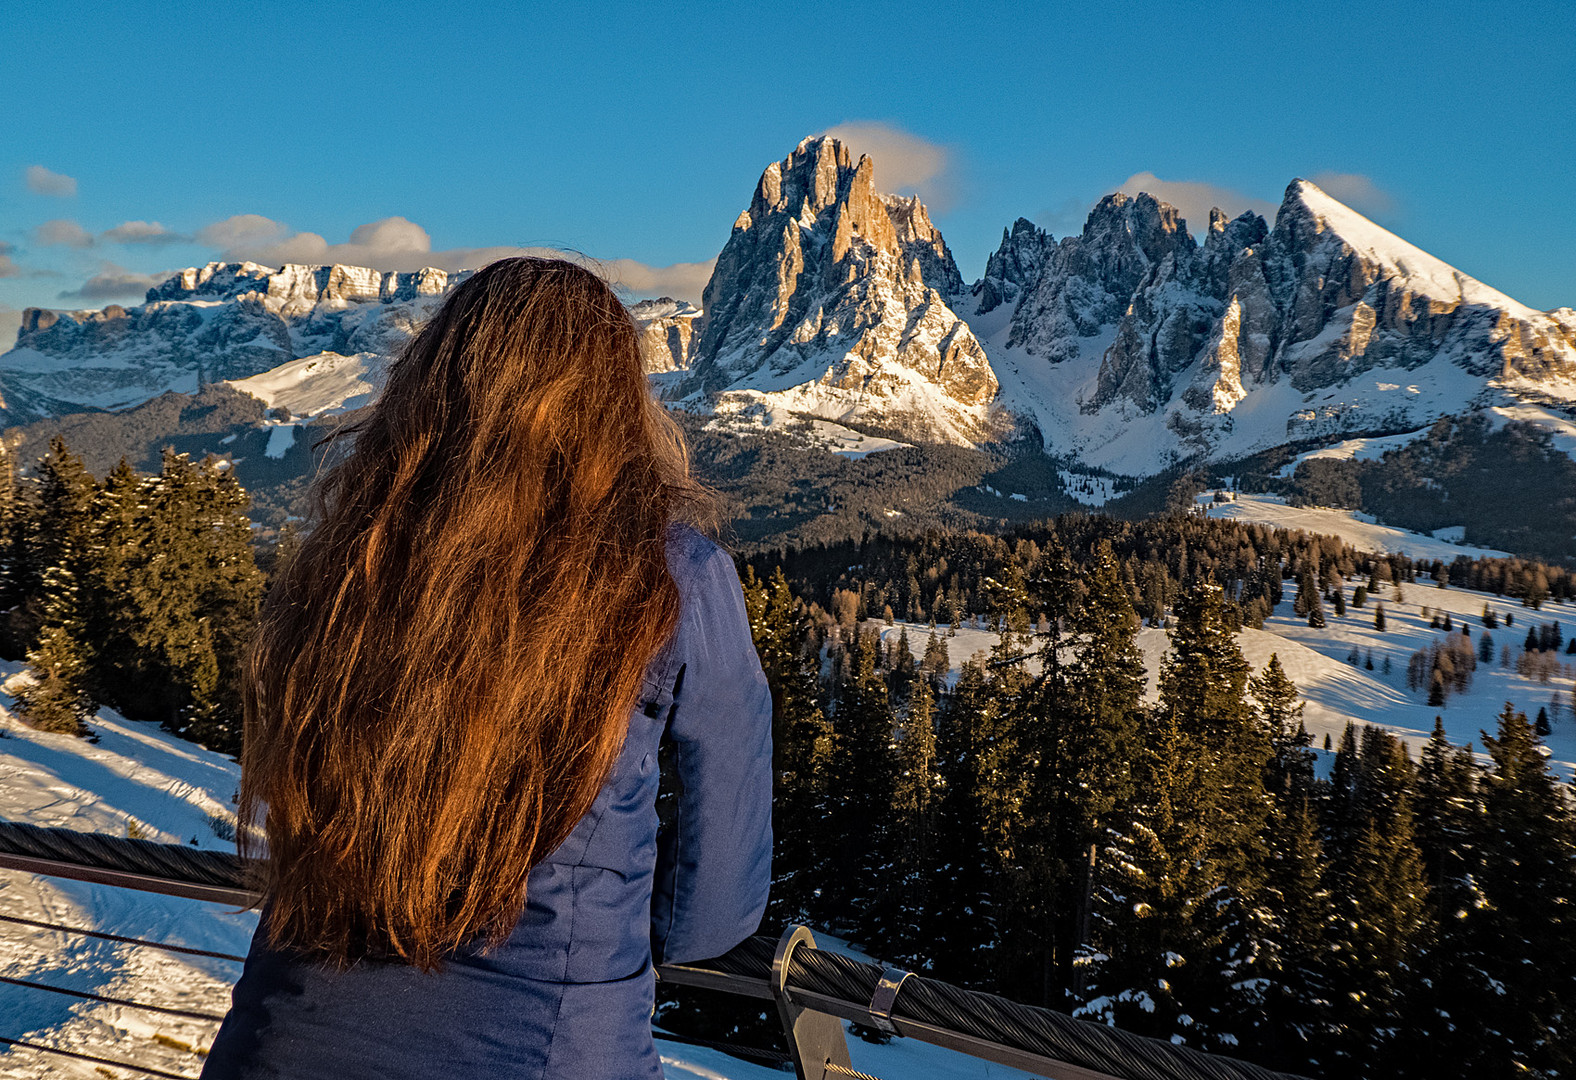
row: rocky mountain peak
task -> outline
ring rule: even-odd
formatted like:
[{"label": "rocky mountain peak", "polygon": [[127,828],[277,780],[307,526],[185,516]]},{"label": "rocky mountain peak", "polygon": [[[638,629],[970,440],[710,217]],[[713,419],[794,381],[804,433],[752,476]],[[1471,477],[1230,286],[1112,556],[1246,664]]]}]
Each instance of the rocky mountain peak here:
[{"label": "rocky mountain peak", "polygon": [[765,168],[747,210],[738,218],[704,292],[701,318],[689,350],[690,377],[674,391],[680,395],[777,394],[773,407],[841,419],[857,416],[909,426],[917,436],[967,442],[980,427],[997,385],[984,354],[967,325],[947,306],[964,288],[954,260],[920,199],[883,194],[876,189],[876,164],[867,156],[855,160],[839,139],[823,136],[802,141],[788,157]]},{"label": "rocky mountain peak", "polygon": [[1024,289],[1034,284],[1046,260],[1056,247],[1053,237],[1026,218],[1020,217],[1008,228],[1004,228],[1001,244],[988,258],[984,274],[971,290],[976,300],[976,314],[984,315],[1002,304],[1016,302]]}]

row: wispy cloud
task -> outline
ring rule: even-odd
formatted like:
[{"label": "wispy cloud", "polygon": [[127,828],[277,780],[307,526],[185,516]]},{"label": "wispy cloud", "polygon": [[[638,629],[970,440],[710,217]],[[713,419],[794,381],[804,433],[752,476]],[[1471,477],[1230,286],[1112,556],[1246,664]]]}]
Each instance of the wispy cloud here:
[{"label": "wispy cloud", "polygon": [[15,249],[9,244],[0,240],[0,278],[5,278],[19,276],[22,272],[11,257],[11,252]]},{"label": "wispy cloud", "polygon": [[67,219],[54,219],[43,223],[33,230],[35,242],[44,246],[64,246],[76,248],[85,248],[93,246],[95,240],[94,236],[75,221]]},{"label": "wispy cloud", "polygon": [[390,217],[358,226],[344,243],[331,243],[319,233],[294,231],[282,223],[257,214],[241,214],[210,225],[197,232],[198,243],[218,249],[224,259],[275,265],[286,263],[360,265],[385,270],[414,270],[429,266],[450,271],[478,267],[509,256],[527,255],[571,258],[591,266],[628,294],[635,296],[665,295],[698,302],[714,261],[656,266],[630,259],[597,260],[547,247],[507,246],[435,249],[427,230],[403,217]]},{"label": "wispy cloud", "polygon": [[21,324],[21,311],[0,304],[0,351],[8,349],[15,340]]},{"label": "wispy cloud", "polygon": [[138,220],[128,220],[102,233],[98,239],[111,243],[143,245],[159,245],[184,242],[188,242],[193,238],[168,229],[160,223]]},{"label": "wispy cloud", "polygon": [[78,185],[76,178],[55,172],[41,165],[30,165],[25,171],[25,178],[28,189],[36,194],[59,197],[70,197],[77,195]]},{"label": "wispy cloud", "polygon": [[160,223],[136,220],[124,222],[96,236],[75,221],[67,219],[55,219],[44,223],[34,230],[35,241],[41,245],[88,248],[100,243],[131,245],[157,245],[192,241],[191,237],[169,230]]},{"label": "wispy cloud", "polygon": [[889,124],[872,121],[848,121],[827,129],[823,134],[837,139],[846,145],[855,158],[865,154],[873,160],[876,190],[904,194],[918,194],[931,210],[942,214],[956,205],[959,195],[956,155],[948,148]]},{"label": "wispy cloud", "polygon": [[106,301],[135,298],[140,299],[148,289],[168,278],[169,273],[146,274],[130,270],[111,263],[103,263],[99,272],[76,289],[60,292],[57,298],[66,300]]},{"label": "wispy cloud", "polygon": [[1396,199],[1367,175],[1325,171],[1311,175],[1309,179],[1332,197],[1364,214],[1382,216],[1393,213],[1397,207]]},{"label": "wispy cloud", "polygon": [[1210,210],[1217,207],[1232,218],[1249,209],[1272,222],[1278,206],[1274,203],[1247,195],[1227,187],[1202,181],[1165,180],[1148,171],[1133,174],[1116,189],[1130,195],[1147,193],[1176,207],[1186,221],[1191,232],[1199,233],[1207,228]]}]

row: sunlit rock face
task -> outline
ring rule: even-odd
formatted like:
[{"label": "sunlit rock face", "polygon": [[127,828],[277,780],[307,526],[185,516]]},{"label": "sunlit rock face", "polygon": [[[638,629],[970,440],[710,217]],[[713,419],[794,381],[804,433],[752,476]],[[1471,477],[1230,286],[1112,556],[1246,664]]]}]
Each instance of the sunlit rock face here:
[{"label": "sunlit rock face", "polygon": [[98,311],[62,312],[28,309],[14,347],[0,358],[7,423],[88,408],[117,408],[136,404],[166,391],[191,392],[210,382],[244,379],[319,354],[388,356],[398,350],[453,285],[468,275],[429,268],[412,272],[389,272],[344,265],[265,267],[257,263],[213,263],[180,271],[148,292],[144,304],[126,308],[115,304]]},{"label": "sunlit rock face", "polygon": [[846,147],[833,138],[806,139],[784,161],[766,167],[747,209],[737,219],[703,296],[703,313],[688,355],[690,374],[672,393],[727,415],[811,417],[876,425],[905,437],[966,444],[989,438],[1006,421],[993,406],[999,387],[981,344],[950,303],[965,295],[962,279],[945,243],[918,198],[879,194],[876,166],[867,156],[854,161]]},{"label": "sunlit rock face", "polygon": [[[1301,179],[1290,184],[1272,227],[1252,212],[1231,220],[1214,210],[1200,244],[1173,207],[1148,195],[1108,195],[1094,207],[1081,234],[1056,241],[1022,219],[1009,230],[973,291],[971,318],[1007,328],[985,336],[994,362],[1006,357],[1026,376],[1002,404],[1033,415],[1050,448],[1122,471],[1148,473],[1185,458],[1252,451],[1297,439],[1420,427],[1437,418],[1505,399],[1576,404],[1576,317],[1567,309],[1535,312],[1400,239]],[[1100,457],[1100,447],[1120,441],[1124,449]],[[1010,321],[989,313],[1010,306]]]}]

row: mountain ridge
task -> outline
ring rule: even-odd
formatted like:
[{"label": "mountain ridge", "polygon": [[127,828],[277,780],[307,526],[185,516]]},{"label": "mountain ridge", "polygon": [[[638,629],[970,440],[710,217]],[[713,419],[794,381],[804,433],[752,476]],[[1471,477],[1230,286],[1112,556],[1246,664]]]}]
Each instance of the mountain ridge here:
[{"label": "mountain ridge", "polygon": [[[1176,208],[1148,194],[1106,196],[1092,209],[1081,232],[1058,239],[1021,217],[1008,227],[979,279],[968,286],[920,198],[879,193],[875,162],[829,137],[811,137],[765,169],[720,255],[700,306],[665,298],[633,305],[653,386],[670,404],[707,415],[724,431],[785,430],[832,448],[878,449],[916,441],[981,446],[1030,437],[1077,472],[1149,477],[1181,464],[1241,457],[1281,445],[1422,428],[1438,418],[1489,409],[1542,413],[1558,423],[1576,401],[1576,310],[1535,311],[1408,243],[1301,179],[1293,179],[1273,223],[1251,212],[1232,218],[1215,209],[1199,243]],[[25,311],[16,346],[0,357],[0,409],[10,425],[77,410],[126,408],[168,390],[187,393],[220,381],[250,390],[288,384],[295,416],[338,412],[376,392],[381,366],[466,271],[385,272],[367,267],[213,263],[180,271],[148,291],[144,305],[77,312]]]}]

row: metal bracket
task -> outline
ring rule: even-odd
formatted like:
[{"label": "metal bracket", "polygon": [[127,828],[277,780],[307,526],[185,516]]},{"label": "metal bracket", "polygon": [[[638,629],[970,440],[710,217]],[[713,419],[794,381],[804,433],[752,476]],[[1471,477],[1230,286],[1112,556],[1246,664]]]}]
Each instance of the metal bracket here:
[{"label": "metal bracket", "polygon": [[779,940],[771,966],[770,987],[793,1060],[798,1080],[826,1080],[829,1065],[852,1068],[842,1022],[829,1014],[812,1011],[793,1001],[787,987],[787,976],[794,952],[801,944],[815,949],[815,941],[809,929],[801,925],[790,925]]},{"label": "metal bracket", "polygon": [[896,998],[904,983],[914,973],[893,967],[887,967],[877,984],[871,999],[869,1009],[873,1026],[877,1029],[889,1035],[898,1034],[891,1018]]}]

